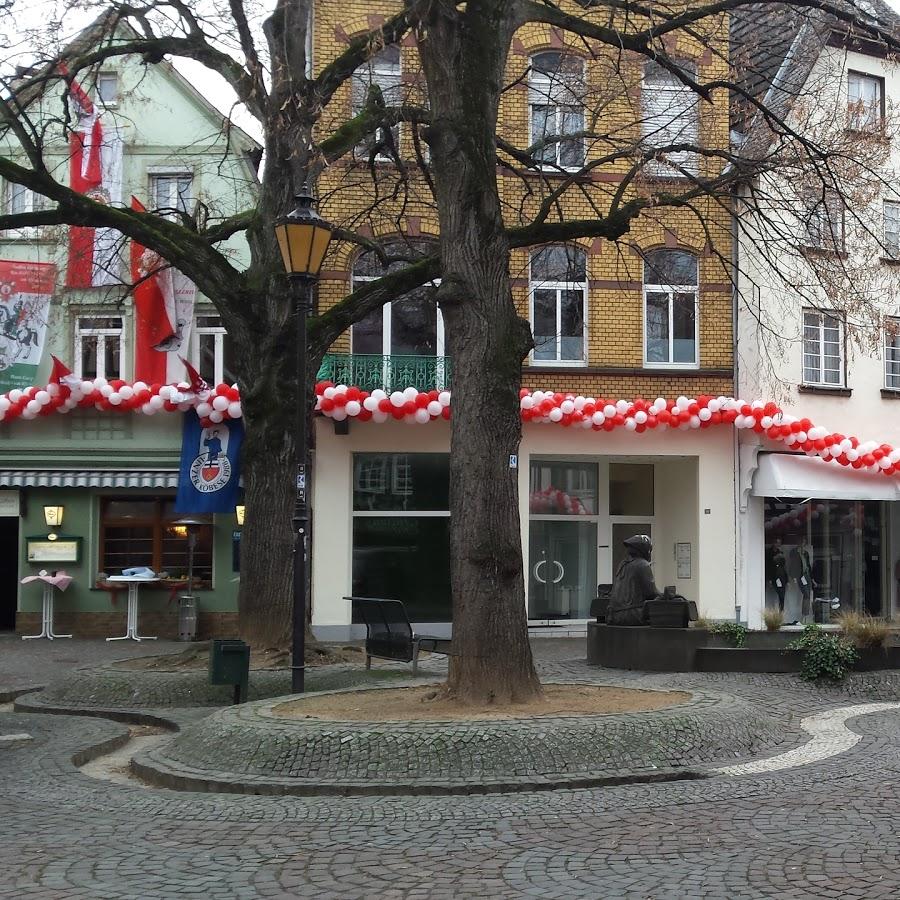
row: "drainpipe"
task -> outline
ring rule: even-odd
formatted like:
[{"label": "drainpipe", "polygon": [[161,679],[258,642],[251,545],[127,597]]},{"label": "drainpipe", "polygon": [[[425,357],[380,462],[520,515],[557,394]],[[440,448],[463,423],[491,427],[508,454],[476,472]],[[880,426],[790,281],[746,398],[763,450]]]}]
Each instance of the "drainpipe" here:
[{"label": "drainpipe", "polygon": [[[739,188],[736,184],[732,189],[732,204],[731,226],[732,248],[731,253],[733,290],[732,313],[733,345],[733,385],[735,397],[739,394],[739,327],[738,304],[740,299],[739,292],[739,268],[740,260],[738,216]],[[740,462],[738,429],[732,428],[732,434],[735,552],[734,556],[735,622],[740,622],[742,610],[740,599],[741,522],[740,509]]]}]

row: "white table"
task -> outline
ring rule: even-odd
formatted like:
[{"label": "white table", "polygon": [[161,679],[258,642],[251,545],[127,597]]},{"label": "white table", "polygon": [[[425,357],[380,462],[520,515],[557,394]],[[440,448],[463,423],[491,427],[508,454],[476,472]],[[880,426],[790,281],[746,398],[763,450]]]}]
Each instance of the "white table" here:
[{"label": "white table", "polygon": [[42,607],[42,632],[38,635],[29,635],[21,637],[24,640],[45,638],[51,640],[59,638],[71,638],[72,634],[68,635],[55,634],[53,630],[53,615],[54,595],[55,585],[45,581],[43,586]]},{"label": "white table", "polygon": [[110,637],[105,640],[110,641],[131,639],[135,641],[148,640],[156,640],[156,637],[141,636],[137,635],[139,600],[139,584],[155,584],[161,579],[155,578],[146,578],[131,576],[110,576],[106,580],[111,583],[122,583],[128,585],[127,617],[126,635],[117,637]]}]

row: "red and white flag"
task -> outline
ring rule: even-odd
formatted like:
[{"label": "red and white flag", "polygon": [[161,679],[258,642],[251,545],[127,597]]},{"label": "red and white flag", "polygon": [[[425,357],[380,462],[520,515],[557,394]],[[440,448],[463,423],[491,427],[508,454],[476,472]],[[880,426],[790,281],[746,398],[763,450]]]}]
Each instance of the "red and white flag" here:
[{"label": "red and white flag", "polygon": [[[180,272],[171,268],[154,252],[133,241],[131,247],[131,275],[134,286],[135,330],[135,379],[151,383],[177,383],[184,379],[184,367],[178,355],[188,352],[196,289],[194,283]],[[137,198],[131,197],[131,209],[146,211],[145,207]]]},{"label": "red and white flag", "polygon": [[[95,105],[81,85],[72,80],[70,92],[79,122],[70,137],[70,187],[98,202],[116,205],[122,202],[123,142],[119,130],[103,123]],[[118,248],[121,237],[115,229],[72,226],[69,231],[68,261],[66,281],[68,287],[84,287],[101,286],[121,283]],[[62,74],[67,75],[68,71],[63,63],[59,67]]]}]

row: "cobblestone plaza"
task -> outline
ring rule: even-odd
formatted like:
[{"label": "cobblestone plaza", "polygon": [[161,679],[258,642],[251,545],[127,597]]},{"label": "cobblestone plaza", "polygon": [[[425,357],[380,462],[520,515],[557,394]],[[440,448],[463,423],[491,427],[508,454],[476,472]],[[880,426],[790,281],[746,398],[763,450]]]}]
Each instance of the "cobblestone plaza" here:
[{"label": "cobblestone plaza", "polygon": [[[900,852],[896,832],[900,681],[893,673],[854,674],[842,687],[810,687],[792,676],[647,675],[592,669],[584,665],[582,641],[541,641],[536,651],[544,678],[686,689],[728,696],[785,726],[785,741],[758,753],[750,774],[719,774],[705,764],[705,779],[568,790],[440,796],[346,797],[272,797],[180,792],[93,778],[74,767],[73,757],[102,742],[119,738],[128,726],[102,718],[27,714],[2,707],[0,733],[31,736],[0,745],[0,896],[61,898],[278,897],[352,898],[525,897],[556,898],[719,898],[896,897],[900,891]],[[20,648],[4,639],[3,687],[29,676],[9,660]],[[156,712],[187,723],[205,710],[167,707]],[[106,660],[83,655],[92,644],[74,644],[63,658],[89,664]],[[746,746],[729,760],[725,746],[717,755],[723,766],[747,761]],[[799,746],[785,769],[773,767]],[[55,677],[66,679],[63,662],[56,661]]]}]

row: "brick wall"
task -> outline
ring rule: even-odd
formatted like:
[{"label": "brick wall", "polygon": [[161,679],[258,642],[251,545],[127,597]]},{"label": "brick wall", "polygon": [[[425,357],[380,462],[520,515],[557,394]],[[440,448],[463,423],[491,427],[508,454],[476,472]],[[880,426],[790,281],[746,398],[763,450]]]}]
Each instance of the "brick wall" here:
[{"label": "brick wall", "polygon": [[[77,637],[102,639],[124,635],[126,626],[126,615],[124,611],[100,612],[54,611],[54,632],[61,634],[72,634]],[[229,638],[238,636],[237,612],[206,612],[200,611],[198,626],[198,639]],[[174,611],[140,612],[138,634],[169,639],[178,639],[178,612]],[[41,612],[18,612],[16,618],[16,632],[21,635],[38,634],[41,629]]]},{"label": "brick wall", "polygon": [[[568,368],[522,374],[525,385],[604,396],[676,396],[680,393],[732,394],[733,385],[730,373],[733,361],[732,298],[727,263],[731,254],[730,212],[719,203],[700,199],[689,209],[657,209],[643,214],[622,241],[586,240],[578,242],[587,254],[587,366],[579,372]],[[374,176],[366,161],[342,160],[326,170],[320,181],[321,209],[330,221],[368,236],[383,237],[399,234],[425,238],[437,235],[437,216],[426,184],[413,167],[399,195],[395,169],[390,163],[376,164]],[[699,261],[699,370],[664,374],[640,372],[644,365],[643,251],[660,247],[681,248],[696,254]],[[559,32],[546,26],[529,24],[516,32],[506,78],[511,84],[527,70],[532,53],[560,48],[585,58],[587,126],[593,113],[605,132],[616,131],[636,139],[640,132],[642,59],[633,54],[615,54],[594,48],[597,57],[588,59],[583,46],[574,41],[566,48]],[[351,38],[374,27],[401,8],[399,3],[380,0],[319,0],[316,9],[314,44],[317,70],[343,51]],[[565,191],[559,199],[560,218],[592,218],[607,209],[630,164],[626,159],[598,167],[589,178]],[[686,34],[673,37],[669,51],[696,64],[701,82],[727,74],[727,16],[710,27],[706,42]],[[500,194],[509,225],[531,221],[547,188],[502,169],[497,171]],[[333,245],[320,285],[319,304],[323,310],[339,301],[350,289],[355,249],[347,243]],[[498,127],[500,135],[520,147],[529,145],[529,88],[525,81],[504,93]],[[728,146],[728,95],[720,91],[711,103],[700,103],[700,134],[709,146]],[[408,102],[422,102],[422,80],[414,38],[403,41],[400,64]],[[521,315],[529,317],[528,250],[513,251],[510,262],[514,299]],[[345,85],[331,103],[322,124],[325,131],[351,115],[350,87]],[[400,155],[413,159],[412,125],[403,124],[400,133]],[[700,164],[705,174],[714,174],[721,162],[705,157]],[[334,352],[349,352],[351,339],[345,334],[333,345]],[[583,14],[584,10],[572,0],[564,0],[561,6]],[[637,183],[624,192],[625,201],[643,188]],[[587,155],[595,158],[603,152],[596,148]]]}]

